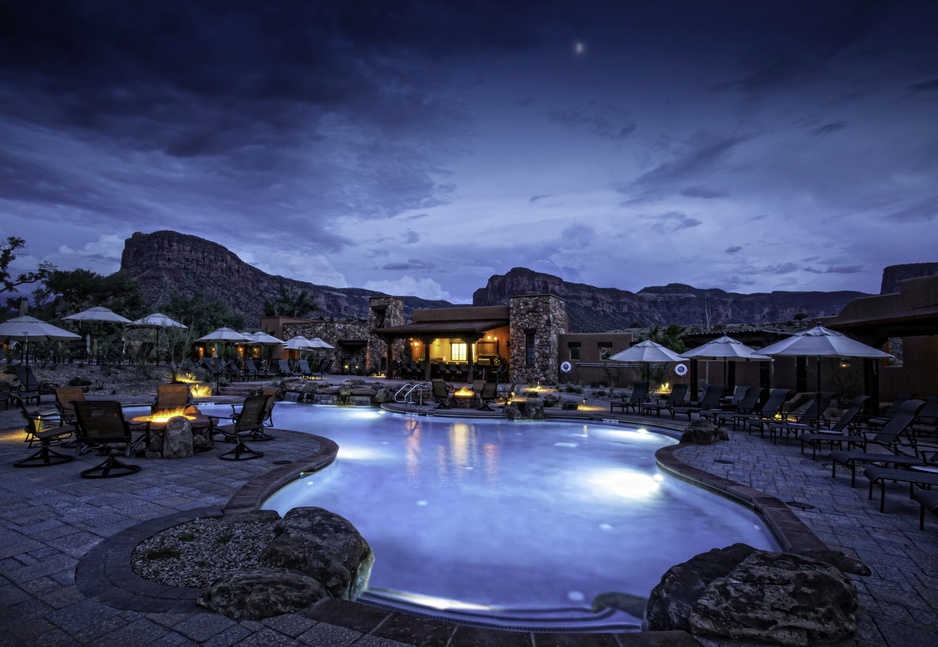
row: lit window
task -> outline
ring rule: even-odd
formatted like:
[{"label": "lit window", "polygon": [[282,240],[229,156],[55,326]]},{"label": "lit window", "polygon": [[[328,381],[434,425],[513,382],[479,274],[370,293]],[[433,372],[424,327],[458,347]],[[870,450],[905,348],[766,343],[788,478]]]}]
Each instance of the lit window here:
[{"label": "lit window", "polygon": [[452,342],[450,353],[452,361],[467,361],[467,344],[463,342]]}]

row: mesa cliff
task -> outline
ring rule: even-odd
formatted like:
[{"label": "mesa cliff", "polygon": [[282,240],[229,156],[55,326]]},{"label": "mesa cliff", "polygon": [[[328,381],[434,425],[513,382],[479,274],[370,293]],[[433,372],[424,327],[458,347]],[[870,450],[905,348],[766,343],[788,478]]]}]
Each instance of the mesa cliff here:
[{"label": "mesa cliff", "polygon": [[636,293],[612,288],[599,288],[583,284],[566,282],[558,277],[521,268],[514,268],[505,274],[492,276],[485,287],[476,291],[473,296],[474,306],[506,304],[511,295],[542,293],[555,295],[566,299],[570,332],[596,332],[654,325],[713,325],[742,323],[757,324],[788,321],[802,315],[809,319],[837,314],[848,302],[868,294],[851,291],[827,292],[778,292],[745,294],[731,293],[718,289],[700,289],[681,284],[645,288]]},{"label": "mesa cliff", "polygon": [[[263,314],[264,301],[275,299],[282,285],[288,289],[308,292],[317,306],[313,317],[346,320],[363,320],[367,318],[370,297],[381,296],[380,292],[356,288],[333,288],[266,273],[245,262],[222,245],[195,236],[169,231],[159,231],[147,234],[136,232],[127,240],[122,254],[120,272],[137,280],[145,297],[154,307],[158,307],[174,295],[185,296],[200,293],[208,300],[220,300],[228,303],[232,310],[243,317],[247,328],[256,329]],[[447,302],[404,296],[405,317],[413,310],[452,305]]]}]

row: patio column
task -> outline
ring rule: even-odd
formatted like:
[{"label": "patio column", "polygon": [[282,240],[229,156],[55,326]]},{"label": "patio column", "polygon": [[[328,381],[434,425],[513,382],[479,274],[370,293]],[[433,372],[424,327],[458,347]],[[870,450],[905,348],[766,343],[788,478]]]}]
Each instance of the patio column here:
[{"label": "patio column", "polygon": [[419,338],[424,347],[423,354],[424,352],[424,370],[425,368],[424,380],[429,382],[431,378],[430,348],[433,342],[437,338],[430,336],[423,336]]}]

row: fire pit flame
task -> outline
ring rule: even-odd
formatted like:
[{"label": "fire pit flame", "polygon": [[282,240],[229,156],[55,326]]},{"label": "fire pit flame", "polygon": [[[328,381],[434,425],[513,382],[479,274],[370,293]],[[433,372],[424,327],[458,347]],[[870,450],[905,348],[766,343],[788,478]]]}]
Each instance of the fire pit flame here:
[{"label": "fire pit flame", "polygon": [[140,416],[133,418],[134,422],[139,422],[164,423],[175,417],[183,417],[191,421],[196,419],[196,415],[187,412],[186,408],[181,407],[179,408],[162,410],[150,415]]},{"label": "fire pit flame", "polygon": [[476,394],[474,392],[471,388],[465,387],[461,387],[453,392],[453,396],[459,398],[465,398],[472,397]]}]

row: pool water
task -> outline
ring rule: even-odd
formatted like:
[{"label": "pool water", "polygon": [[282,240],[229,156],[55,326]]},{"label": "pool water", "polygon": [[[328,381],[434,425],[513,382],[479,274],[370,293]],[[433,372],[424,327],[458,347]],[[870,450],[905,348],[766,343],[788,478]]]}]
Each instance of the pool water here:
[{"label": "pool water", "polygon": [[760,549],[779,550],[776,542],[759,517],[747,509],[662,473],[655,464],[654,451],[677,440],[665,435],[608,423],[506,421],[408,416],[374,410],[281,403],[274,412],[277,427],[314,433],[334,440],[340,447],[336,462],[320,471],[303,477],[276,492],[263,506],[284,513],[297,506],[320,506],[347,518],[370,543],[376,558],[366,597],[418,607],[490,618],[547,615],[588,617],[594,596],[614,591],[646,597],[668,568],[704,551],[742,541]]}]

